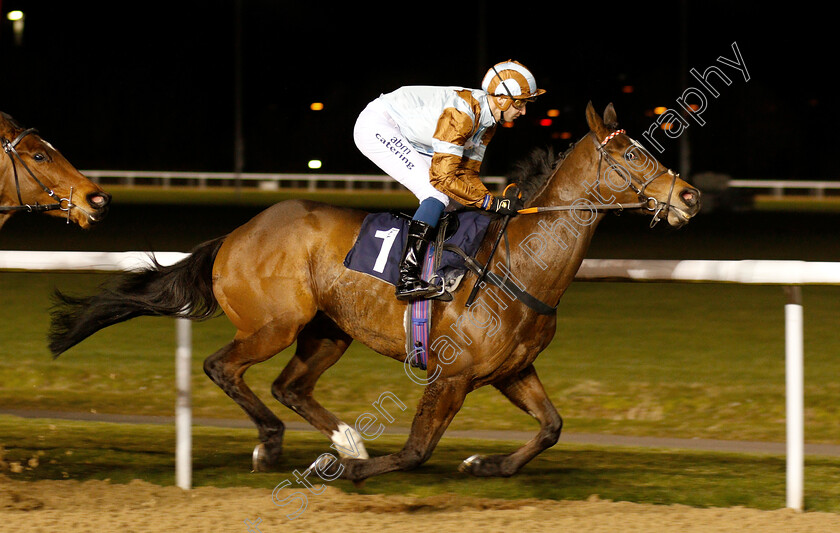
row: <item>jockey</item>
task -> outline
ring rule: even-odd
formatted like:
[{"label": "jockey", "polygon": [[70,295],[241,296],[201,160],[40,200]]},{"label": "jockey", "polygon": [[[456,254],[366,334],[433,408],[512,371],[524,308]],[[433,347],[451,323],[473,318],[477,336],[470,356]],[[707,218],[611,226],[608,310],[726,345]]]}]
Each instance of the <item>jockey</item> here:
[{"label": "jockey", "polygon": [[370,103],[356,120],[353,139],[360,150],[387,174],[409,189],[418,199],[420,204],[409,225],[407,240],[399,266],[400,278],[396,288],[396,297],[402,301],[439,295],[439,288],[421,279],[421,272],[428,243],[434,238],[439,219],[451,200],[465,206],[483,209],[502,215],[514,216],[522,206],[518,199],[499,198],[490,193],[478,177],[486,148],[499,124],[512,121],[526,113],[526,104],[545,92],[538,88],[531,72],[519,62],[508,60],[491,67],[483,79],[481,90],[456,87],[406,86],[381,96]]}]

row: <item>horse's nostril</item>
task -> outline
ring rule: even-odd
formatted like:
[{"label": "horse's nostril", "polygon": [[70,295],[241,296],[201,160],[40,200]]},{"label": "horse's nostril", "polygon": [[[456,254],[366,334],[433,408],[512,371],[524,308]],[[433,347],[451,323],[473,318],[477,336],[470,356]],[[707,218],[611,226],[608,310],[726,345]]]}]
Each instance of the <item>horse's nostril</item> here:
[{"label": "horse's nostril", "polygon": [[697,204],[699,195],[697,191],[692,189],[684,189],[680,195],[682,199],[687,206],[692,207]]},{"label": "horse's nostril", "polygon": [[87,200],[90,205],[95,208],[102,208],[108,205],[110,201],[110,195],[106,193],[92,193],[87,196]]}]

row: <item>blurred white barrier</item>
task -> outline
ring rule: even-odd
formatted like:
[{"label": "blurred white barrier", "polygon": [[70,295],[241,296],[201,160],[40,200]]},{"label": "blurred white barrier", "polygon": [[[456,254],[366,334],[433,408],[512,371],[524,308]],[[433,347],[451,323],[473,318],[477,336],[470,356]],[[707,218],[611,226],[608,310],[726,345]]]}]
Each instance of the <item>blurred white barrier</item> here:
[{"label": "blurred white barrier", "polygon": [[[784,285],[788,297],[785,306],[785,318],[787,449],[787,507],[801,510],[803,505],[804,434],[803,408],[803,324],[800,285],[840,285],[840,262],[780,261],[748,260],[743,261],[667,260],[608,260],[590,259],[584,261],[576,276],[577,281],[692,282]],[[0,270],[99,271],[135,270],[151,263],[147,252],[62,252],[0,251]],[[188,490],[191,485],[191,431],[189,364],[191,353],[190,321],[177,319],[176,380],[178,388],[176,411],[178,443],[176,447],[176,484]],[[157,261],[165,265],[172,264],[188,255],[180,252],[154,253]]]},{"label": "blurred white barrier", "polygon": [[[98,184],[104,180],[115,180],[124,185],[150,184],[166,188],[176,185],[197,187],[201,189],[206,188],[210,185],[228,184],[237,182],[263,190],[275,190],[293,188],[300,188],[300,184],[305,184],[306,190],[313,191],[319,188],[352,190],[367,187],[373,183],[382,183],[383,187],[398,190],[407,190],[391,177],[386,175],[367,175],[304,173],[291,174],[267,173],[197,172],[159,171],[98,170],[83,170],[83,174]],[[502,176],[483,176],[482,181],[490,188],[500,191],[506,186],[506,178]]]},{"label": "blurred white barrier", "polygon": [[728,186],[733,188],[750,189],[758,191],[765,190],[769,190],[773,196],[779,198],[785,195],[786,191],[792,190],[803,191],[812,194],[818,198],[822,198],[826,196],[826,191],[836,191],[840,189],[840,181],[836,180],[769,180],[765,179],[753,180],[742,179],[744,180],[732,180],[728,182]]},{"label": "blurred white barrier", "polygon": [[576,275],[575,280],[597,281],[622,280],[626,281],[703,282],[778,285],[829,285],[840,284],[840,262],[814,262],[790,260],[750,260],[728,261],[704,260],[618,260],[586,259]]},{"label": "blurred white barrier", "polygon": [[[151,264],[150,253],[134,251],[124,252],[28,251],[0,251],[0,270],[57,271],[125,271],[136,270]],[[170,265],[186,257],[188,254],[180,252],[154,252],[154,258],[163,265]]]},{"label": "blurred white barrier", "polygon": [[[176,185],[203,188],[219,184],[236,182],[266,190],[275,190],[287,188],[299,188],[302,183],[308,190],[313,191],[320,187],[336,189],[355,189],[367,187],[372,183],[382,183],[385,188],[406,190],[388,175],[327,174],[315,173],[248,173],[214,172],[158,171],[126,170],[82,170],[83,175],[98,183],[108,180],[129,186],[141,184],[158,186],[166,188]],[[726,177],[723,187],[759,191],[770,191],[774,196],[781,197],[788,191],[805,191],[821,198],[825,196],[827,191],[837,192],[840,188],[840,180],[785,180],[763,179],[730,179]],[[498,191],[503,190],[507,180],[504,176],[483,176],[482,181]]]}]

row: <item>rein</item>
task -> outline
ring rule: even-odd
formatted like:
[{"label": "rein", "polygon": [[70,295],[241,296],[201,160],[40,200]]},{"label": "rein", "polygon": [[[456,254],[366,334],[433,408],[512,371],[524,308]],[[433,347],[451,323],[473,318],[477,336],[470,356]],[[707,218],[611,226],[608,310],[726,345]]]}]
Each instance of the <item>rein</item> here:
[{"label": "rein", "polygon": [[[22,131],[14,140],[10,141],[0,136],[0,144],[11,160],[15,184],[19,205],[13,206],[0,206],[0,213],[22,211],[37,213],[55,210],[67,211],[67,222],[70,222],[70,210],[75,206],[72,202],[73,187],[68,198],[61,198],[51,189],[44,184],[33,172],[18,153],[16,147],[24,137],[30,134],[37,134],[37,129],[31,128]],[[27,204],[23,202],[22,197],[16,159],[33,180],[46,192],[48,196],[57,201],[52,204]]]}]

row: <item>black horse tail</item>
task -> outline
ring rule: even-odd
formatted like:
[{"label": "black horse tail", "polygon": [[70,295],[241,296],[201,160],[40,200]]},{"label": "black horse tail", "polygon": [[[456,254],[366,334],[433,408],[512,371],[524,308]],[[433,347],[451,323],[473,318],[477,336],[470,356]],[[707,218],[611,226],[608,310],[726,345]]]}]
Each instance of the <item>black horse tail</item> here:
[{"label": "black horse tail", "polygon": [[221,237],[202,244],[193,249],[186,258],[170,266],[163,266],[152,257],[152,265],[139,271],[123,274],[100,287],[100,293],[85,297],[74,297],[55,291],[51,313],[51,324],[48,336],[49,348],[54,358],[101,329],[140,316],[162,316],[186,318],[201,320],[212,317],[218,309],[218,303],[212,291],[212,267],[217,253],[226,237]]}]

